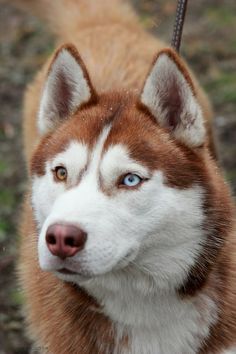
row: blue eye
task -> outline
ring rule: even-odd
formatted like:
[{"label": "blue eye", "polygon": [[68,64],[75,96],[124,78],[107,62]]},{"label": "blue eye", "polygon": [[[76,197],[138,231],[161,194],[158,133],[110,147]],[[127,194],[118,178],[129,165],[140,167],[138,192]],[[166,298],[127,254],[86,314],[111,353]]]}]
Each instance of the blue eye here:
[{"label": "blue eye", "polygon": [[133,187],[136,186],[142,182],[142,178],[135,174],[130,174],[132,173],[128,174],[123,178],[122,183],[124,185],[129,187]]}]

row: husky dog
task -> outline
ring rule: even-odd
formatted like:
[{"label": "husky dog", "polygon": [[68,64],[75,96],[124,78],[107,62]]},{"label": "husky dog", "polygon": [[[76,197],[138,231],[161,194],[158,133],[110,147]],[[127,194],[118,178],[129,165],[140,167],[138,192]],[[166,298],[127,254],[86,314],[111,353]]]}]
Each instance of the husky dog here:
[{"label": "husky dog", "polygon": [[184,62],[173,50],[143,30],[129,4],[120,0],[37,0],[25,0],[22,4],[46,19],[57,36],[59,48],[42,69],[26,92],[24,122],[25,155],[29,169],[29,191],[26,197],[21,231],[22,237],[19,266],[20,279],[26,300],[26,315],[30,335],[42,353],[65,354],[236,354],[236,251],[233,203],[229,190],[217,166],[211,127],[211,110],[208,100]]}]

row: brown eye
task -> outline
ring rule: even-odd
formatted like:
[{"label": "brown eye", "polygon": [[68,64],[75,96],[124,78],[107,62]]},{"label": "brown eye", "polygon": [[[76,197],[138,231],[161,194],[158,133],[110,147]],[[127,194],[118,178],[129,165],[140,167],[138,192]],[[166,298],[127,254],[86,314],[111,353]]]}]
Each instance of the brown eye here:
[{"label": "brown eye", "polygon": [[67,171],[65,167],[59,166],[55,168],[54,171],[56,178],[60,181],[65,181],[67,178]]}]

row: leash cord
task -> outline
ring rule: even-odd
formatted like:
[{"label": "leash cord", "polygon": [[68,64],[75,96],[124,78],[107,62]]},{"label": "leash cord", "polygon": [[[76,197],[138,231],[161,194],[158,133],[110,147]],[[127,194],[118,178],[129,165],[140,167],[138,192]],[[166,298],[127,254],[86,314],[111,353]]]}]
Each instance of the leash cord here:
[{"label": "leash cord", "polygon": [[181,43],[183,27],[186,13],[188,0],[178,0],[177,8],[173,34],[171,45],[177,52],[179,52]]}]

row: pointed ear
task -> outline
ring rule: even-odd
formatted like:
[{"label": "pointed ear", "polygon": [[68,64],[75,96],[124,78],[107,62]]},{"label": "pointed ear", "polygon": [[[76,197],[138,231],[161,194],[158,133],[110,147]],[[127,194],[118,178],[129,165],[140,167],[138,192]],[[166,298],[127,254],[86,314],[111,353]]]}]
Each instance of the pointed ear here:
[{"label": "pointed ear", "polygon": [[54,129],[61,122],[66,119],[80,107],[81,105],[95,102],[97,98],[96,92],[92,86],[90,79],[84,64],[78,53],[76,48],[72,45],[64,45],[56,52],[51,63],[43,90],[39,108],[38,125],[40,132],[44,134]]},{"label": "pointed ear", "polygon": [[205,138],[205,133],[204,122],[201,109],[197,101],[193,84],[189,74],[183,63],[177,54],[171,49],[164,49],[157,56],[145,82],[141,96],[141,101],[152,114],[155,118],[160,126],[166,127],[175,138],[180,141],[191,147],[201,146],[204,142]]}]

